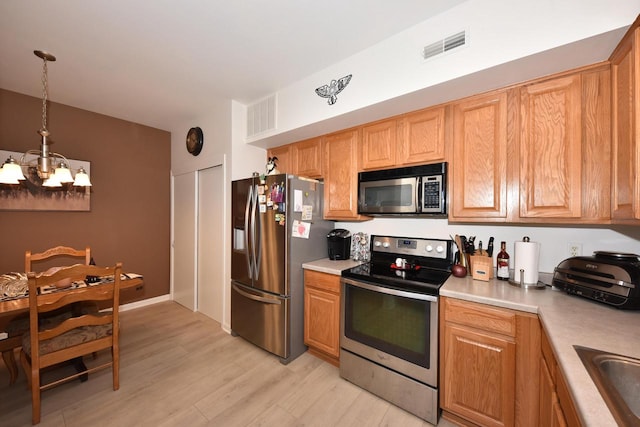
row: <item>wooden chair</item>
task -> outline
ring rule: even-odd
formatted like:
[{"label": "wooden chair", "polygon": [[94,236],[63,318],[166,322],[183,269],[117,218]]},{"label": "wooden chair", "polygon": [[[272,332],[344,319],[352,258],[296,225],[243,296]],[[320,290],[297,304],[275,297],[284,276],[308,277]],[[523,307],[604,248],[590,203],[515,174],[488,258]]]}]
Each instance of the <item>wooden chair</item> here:
[{"label": "wooden chair", "polygon": [[[29,325],[28,318],[24,316],[11,321],[8,325],[6,331],[9,336],[5,339],[0,341],[0,350],[4,362],[10,375],[9,384],[14,384],[18,375],[18,369],[14,353],[16,348],[20,347],[22,340],[22,334],[28,330]],[[89,246],[82,250],[64,246],[59,246],[45,250],[40,253],[25,252],[25,273],[32,271],[32,262],[48,261],[54,258],[58,258],[62,257],[69,258],[83,258],[86,265],[89,265],[91,260],[91,250]]]},{"label": "wooden chair", "polygon": [[85,259],[85,264],[89,266],[91,258],[91,251],[90,247],[86,247],[84,250],[80,250],[64,246],[58,246],[46,250],[40,253],[31,253],[31,251],[25,251],[25,272],[27,273],[32,271],[32,263],[36,261],[42,261],[49,260],[56,257],[80,257]]},{"label": "wooden chair", "polygon": [[[37,425],[40,421],[41,392],[57,385],[98,370],[111,367],[113,376],[113,390],[119,389],[119,299],[121,262],[114,267],[108,268],[80,264],[63,268],[50,275],[38,275],[28,272],[29,294],[29,332],[23,335],[21,361],[26,374],[32,395],[32,422]],[[47,384],[42,385],[40,375],[41,369],[96,352],[105,349],[111,349],[111,359],[105,363],[82,372],[78,372]],[[83,301],[109,301],[114,309],[110,311],[85,314],[78,317],[70,317],[65,320],[49,324],[43,316],[54,310]],[[84,284],[84,279],[88,276],[113,276],[114,280],[75,288],[64,289],[73,282]]]}]

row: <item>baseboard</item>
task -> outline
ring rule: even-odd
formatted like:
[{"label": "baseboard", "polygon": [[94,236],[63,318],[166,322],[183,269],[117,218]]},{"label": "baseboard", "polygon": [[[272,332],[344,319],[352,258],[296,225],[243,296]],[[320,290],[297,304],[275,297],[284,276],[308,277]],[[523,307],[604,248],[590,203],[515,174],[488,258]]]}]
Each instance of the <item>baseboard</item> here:
[{"label": "baseboard", "polygon": [[120,312],[126,311],[155,304],[160,302],[171,301],[171,297],[170,294],[160,296],[130,303],[126,304],[120,306]]}]

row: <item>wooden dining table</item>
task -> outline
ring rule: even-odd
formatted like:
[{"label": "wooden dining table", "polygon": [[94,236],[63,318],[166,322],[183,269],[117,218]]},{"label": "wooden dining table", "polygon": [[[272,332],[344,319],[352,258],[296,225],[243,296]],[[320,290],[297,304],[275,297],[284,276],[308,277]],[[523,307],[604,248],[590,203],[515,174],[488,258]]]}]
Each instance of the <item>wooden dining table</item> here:
[{"label": "wooden dining table", "polygon": [[[0,333],[6,330],[7,326],[11,320],[23,314],[29,312],[29,295],[25,294],[11,299],[0,300]],[[142,276],[137,274],[122,274],[120,284],[120,291],[135,290],[141,289],[144,284]],[[14,371],[14,375],[18,375],[15,365],[15,360],[13,356],[13,352],[2,352],[2,357],[9,370]],[[86,370],[84,363],[81,358],[72,360],[72,362],[78,372],[82,372]],[[73,293],[82,291],[85,287],[62,289],[60,291]],[[86,284],[86,286],[100,286],[102,283],[96,283]],[[80,377],[81,381],[86,381],[89,375],[84,375]],[[6,332],[4,338],[7,338]]]},{"label": "wooden dining table", "polygon": [[[29,311],[29,301],[28,294],[14,299],[2,300],[0,302],[0,331],[2,331],[10,319]],[[120,291],[124,291],[133,289],[137,290],[144,286],[143,277],[139,275],[132,275],[129,279],[125,274],[120,283]],[[66,289],[65,292],[70,292],[79,291],[84,288],[78,288],[74,289]],[[95,284],[94,286],[99,286],[99,284]]]}]

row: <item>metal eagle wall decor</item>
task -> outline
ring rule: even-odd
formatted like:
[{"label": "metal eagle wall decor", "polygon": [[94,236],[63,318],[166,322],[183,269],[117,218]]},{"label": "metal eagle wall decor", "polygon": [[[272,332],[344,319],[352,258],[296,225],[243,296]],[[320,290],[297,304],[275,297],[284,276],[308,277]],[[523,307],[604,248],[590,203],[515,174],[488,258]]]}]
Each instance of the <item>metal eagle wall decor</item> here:
[{"label": "metal eagle wall decor", "polygon": [[329,85],[324,85],[315,89],[315,91],[319,96],[324,98],[328,98],[328,104],[331,105],[335,104],[337,101],[337,96],[349,83],[352,77],[351,74],[341,78],[337,80],[332,80]]}]

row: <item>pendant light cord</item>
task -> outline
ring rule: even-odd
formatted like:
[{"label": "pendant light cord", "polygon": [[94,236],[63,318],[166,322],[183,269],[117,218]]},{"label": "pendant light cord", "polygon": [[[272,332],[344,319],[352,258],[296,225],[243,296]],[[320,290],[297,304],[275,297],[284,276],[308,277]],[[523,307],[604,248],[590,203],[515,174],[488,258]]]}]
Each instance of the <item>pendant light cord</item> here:
[{"label": "pendant light cord", "polygon": [[46,58],[43,58],[43,73],[42,77],[43,91],[42,117],[42,130],[47,132],[47,109],[48,87],[47,70],[48,72],[47,66],[47,62]]}]

